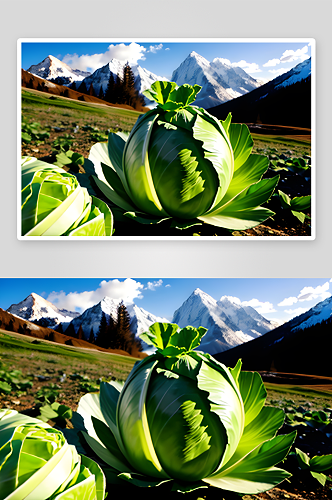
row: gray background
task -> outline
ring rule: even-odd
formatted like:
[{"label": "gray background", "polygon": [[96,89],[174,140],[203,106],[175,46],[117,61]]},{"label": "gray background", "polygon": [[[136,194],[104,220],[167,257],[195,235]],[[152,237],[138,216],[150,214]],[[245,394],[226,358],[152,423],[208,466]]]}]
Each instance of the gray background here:
[{"label": "gray background", "polygon": [[[331,214],[332,161],[331,117],[332,68],[331,59],[331,3],[324,0],[307,1],[301,0],[240,0],[234,1],[190,0],[143,0],[139,1],[61,0],[50,2],[43,0],[11,0],[2,11],[1,48],[1,114],[0,125],[1,159],[0,209],[1,241],[0,277],[248,277],[322,277],[331,274]],[[17,78],[16,48],[17,38],[145,38],[242,38],[246,37],[297,38],[316,38],[317,91],[316,110],[317,137],[316,172],[317,204],[316,239],[311,241],[279,239],[275,240],[189,241],[116,241],[112,238],[108,241],[21,241],[16,238],[17,200],[17,149],[16,135],[17,111],[16,84]]]}]

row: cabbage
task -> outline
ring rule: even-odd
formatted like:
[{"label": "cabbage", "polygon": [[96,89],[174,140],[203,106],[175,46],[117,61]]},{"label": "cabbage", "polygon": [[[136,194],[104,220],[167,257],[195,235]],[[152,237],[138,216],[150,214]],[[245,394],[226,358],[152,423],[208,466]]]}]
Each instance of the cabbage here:
[{"label": "cabbage", "polygon": [[8,410],[2,409],[0,415],[0,500],[71,500],[75,498],[82,500],[105,500],[105,477],[99,466],[87,457],[78,455],[75,447],[68,444],[62,432],[36,419],[18,413],[14,410]]},{"label": "cabbage", "polygon": [[259,374],[251,372],[242,372],[240,360],[234,369],[229,369],[209,355],[196,350],[207,329],[187,327],[180,330],[177,324],[154,323],[147,333],[141,334],[141,339],[157,349],[154,353],[135,365],[122,388],[116,383],[102,383],[98,394],[88,394],[82,397],[77,410],[85,422],[83,435],[87,443],[101,460],[114,470],[119,477],[139,486],[153,486],[172,481],[172,490],[185,491],[210,485],[235,492],[253,494],[272,488],[291,474],[274,466],[285,458],[295,438],[296,431],[290,434],[276,436],[277,431],[283,423],[285,413],[280,409],[264,406],[266,391]]},{"label": "cabbage", "polygon": [[185,84],[179,87],[173,82],[157,81],[143,94],[157,102],[157,107],[140,116],[128,137],[124,133],[110,134],[107,143],[99,143],[92,146],[89,157],[95,168],[94,181],[105,197],[121,209],[128,216],[142,223],[156,223],[170,218],[173,226],[184,228],[202,221],[208,224],[234,230],[243,230],[256,226],[275,213],[259,205],[269,200],[279,179],[278,175],[268,179],[261,179],[268,167],[268,157],[251,153],[253,142],[247,125],[231,124],[231,114],[222,123],[203,109],[191,105],[202,87]]},{"label": "cabbage", "polygon": [[75,176],[58,167],[32,157],[22,157],[22,203],[21,210],[22,236],[111,236],[113,231],[113,216],[108,206],[102,201],[95,197],[90,197],[86,188],[81,187]]}]

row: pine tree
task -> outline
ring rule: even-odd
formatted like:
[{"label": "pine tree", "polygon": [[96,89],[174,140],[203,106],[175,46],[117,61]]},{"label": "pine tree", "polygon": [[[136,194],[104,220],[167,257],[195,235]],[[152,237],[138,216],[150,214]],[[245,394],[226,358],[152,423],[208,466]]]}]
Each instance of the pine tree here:
[{"label": "pine tree", "polygon": [[101,84],[98,96],[99,99],[104,100],[104,92]]},{"label": "pine tree", "polygon": [[83,80],[78,89],[78,93],[79,92],[83,94],[88,94],[88,93],[87,89],[86,84]]},{"label": "pine tree", "polygon": [[121,345],[121,349],[131,353],[133,346],[133,335],[130,329],[130,316],[122,300],[117,309],[117,333],[120,339]]},{"label": "pine tree", "polygon": [[137,96],[137,94],[134,87],[135,79],[133,72],[128,62],[127,62],[123,70],[123,94],[124,102],[134,107],[136,102]]},{"label": "pine tree", "polygon": [[76,334],[75,329],[72,323],[71,322],[65,331],[65,335],[72,337],[76,337]]},{"label": "pine tree", "polygon": [[110,315],[108,324],[107,326],[109,343],[108,341],[108,347],[112,349],[121,349],[121,339],[118,332],[118,327],[117,323],[112,316],[113,315]]},{"label": "pine tree", "polygon": [[[105,101],[110,102],[114,102],[115,82],[114,77],[112,72],[110,72],[110,75],[107,87],[103,97]],[[102,91],[102,87],[101,85],[101,90],[99,91]]]},{"label": "pine tree", "polygon": [[94,344],[95,342],[95,338],[93,330],[93,328],[91,328],[89,337],[88,342]]},{"label": "pine tree", "polygon": [[63,334],[63,328],[62,323],[59,323],[59,324],[56,330],[58,330],[56,331],[62,334]]},{"label": "pine tree", "polygon": [[102,312],[102,316],[99,328],[95,342],[99,347],[102,347],[107,348],[107,322],[106,317],[104,312]]},{"label": "pine tree", "polygon": [[77,338],[81,340],[85,339],[84,338],[84,334],[82,326],[82,323],[79,327],[77,334]]},{"label": "pine tree", "polygon": [[88,95],[96,97],[96,94],[93,87],[93,84],[91,84],[88,92]]},{"label": "pine tree", "polygon": [[74,80],[70,86],[71,89],[76,91],[77,90],[76,83]]},{"label": "pine tree", "polygon": [[125,103],[124,102],[124,96],[123,83],[123,79],[118,73],[115,82],[113,95],[114,97],[112,102],[119,104]]}]

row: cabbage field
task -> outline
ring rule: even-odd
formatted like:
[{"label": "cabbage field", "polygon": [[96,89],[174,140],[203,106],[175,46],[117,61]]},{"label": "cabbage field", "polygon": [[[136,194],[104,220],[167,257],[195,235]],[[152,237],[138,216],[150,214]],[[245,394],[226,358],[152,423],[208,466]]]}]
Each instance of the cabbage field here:
[{"label": "cabbage field", "polygon": [[[117,163],[125,145],[129,156],[133,141],[126,144],[128,135],[133,129],[138,117],[142,117],[135,136],[143,148],[145,127],[150,127],[149,115],[158,133],[153,139],[155,151],[161,151],[157,143],[163,144],[164,138],[184,125],[178,117],[185,116],[185,123],[192,123],[190,100],[193,96],[174,94],[177,89],[171,88],[167,98],[155,91],[155,98],[159,100],[159,114],[139,113],[133,110],[76,101],[27,89],[22,90],[22,157],[32,156],[48,164],[55,165],[76,177],[80,186],[87,189],[88,193],[108,205],[113,215],[113,236],[311,236],[311,138],[309,130],[278,127],[277,131],[268,125],[260,126],[249,124],[249,128],[231,123],[229,115],[222,123],[229,137],[221,140],[217,121],[205,113],[195,116],[194,140],[204,144],[206,161],[202,158],[198,167],[199,150],[191,152],[183,146],[188,137],[188,129],[180,140],[179,167],[174,166],[176,172],[185,171],[179,180],[172,173],[156,177],[154,186],[148,178],[144,179],[134,165],[126,167],[130,175],[128,185],[124,184]],[[226,154],[232,140],[235,157],[235,171],[237,175],[228,191],[219,188],[215,192],[216,172],[219,177],[219,185],[228,185],[233,175],[225,164],[218,164],[218,158]],[[153,167],[154,148],[149,146],[149,161],[156,172],[160,165],[160,153],[156,156],[157,166]],[[150,186],[145,196],[140,185]],[[82,216],[83,222],[87,220],[92,224],[90,215]],[[183,101],[178,110],[176,101]],[[168,99],[165,105],[163,99]]]}]

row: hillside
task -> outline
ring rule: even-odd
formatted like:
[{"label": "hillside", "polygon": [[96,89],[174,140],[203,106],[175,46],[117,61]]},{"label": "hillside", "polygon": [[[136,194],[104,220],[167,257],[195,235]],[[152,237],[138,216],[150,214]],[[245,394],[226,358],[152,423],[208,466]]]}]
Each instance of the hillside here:
[{"label": "hillside", "polygon": [[[125,104],[115,104],[109,103],[92,95],[84,94],[78,91],[72,90],[71,88],[61,85],[56,84],[47,80],[40,78],[22,69],[22,87],[26,88],[30,88],[36,90],[59,96],[66,97],[70,99],[93,103],[104,104],[102,105],[131,110],[135,110],[133,107]],[[148,110],[148,108],[143,108],[143,112]]]},{"label": "hillside", "polygon": [[[62,334],[50,328],[40,326],[11,314],[0,308],[0,328],[2,329],[19,333],[33,337],[37,339],[42,339],[54,342],[60,344],[64,344],[76,347],[86,348],[101,351],[114,353],[129,356],[131,357],[129,353],[121,350],[113,349],[115,350],[104,349],[88,342],[87,341]],[[146,355],[140,352],[139,355],[134,357],[145,357]]]},{"label": "hillside", "polygon": [[272,88],[271,81],[249,93],[207,110],[218,119],[224,120],[231,111],[234,122],[249,123],[259,123],[277,125],[285,125],[297,127],[311,128],[311,76],[301,81],[288,86]]},{"label": "hillside", "polygon": [[215,358],[228,366],[234,366],[238,359],[242,358],[244,370],[283,372],[297,374],[295,373],[314,375],[331,376],[331,363],[332,341],[331,329],[332,327],[332,317],[306,328],[295,328],[291,321],[267,333],[263,336],[224,352],[214,355]]}]

